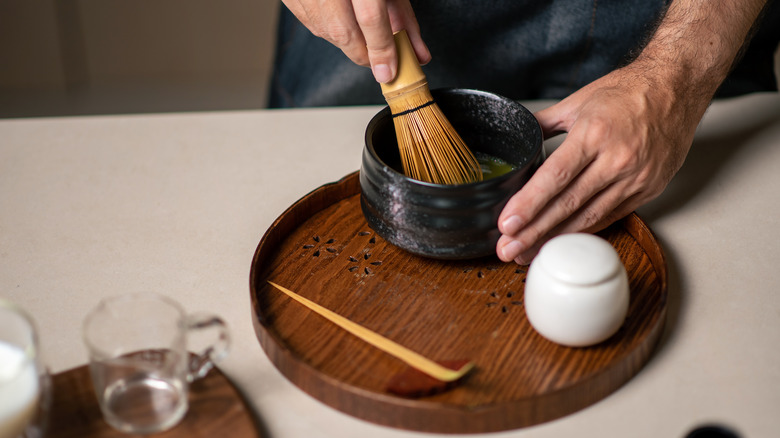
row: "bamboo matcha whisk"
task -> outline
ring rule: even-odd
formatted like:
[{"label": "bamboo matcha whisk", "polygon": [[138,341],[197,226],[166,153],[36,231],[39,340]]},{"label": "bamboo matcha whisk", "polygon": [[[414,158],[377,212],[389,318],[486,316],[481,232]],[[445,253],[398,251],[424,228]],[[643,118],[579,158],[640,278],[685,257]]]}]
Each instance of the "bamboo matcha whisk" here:
[{"label": "bamboo matcha whisk", "polygon": [[418,61],[406,32],[402,30],[394,34],[398,55],[398,74],[394,80],[382,85],[382,91],[392,113],[398,145],[405,175],[415,179],[440,184],[458,184],[481,181],[483,177],[479,163],[437,105],[432,96],[425,76]]}]

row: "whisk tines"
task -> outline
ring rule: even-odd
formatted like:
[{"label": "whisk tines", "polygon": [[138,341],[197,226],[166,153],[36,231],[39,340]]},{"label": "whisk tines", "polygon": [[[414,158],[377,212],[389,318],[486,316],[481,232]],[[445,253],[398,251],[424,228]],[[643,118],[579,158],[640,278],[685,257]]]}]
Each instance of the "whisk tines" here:
[{"label": "whisk tines", "polygon": [[383,93],[393,115],[397,141],[405,175],[415,179],[440,184],[462,184],[482,180],[482,172],[479,164],[473,154],[445,116],[432,96],[425,77],[415,55],[405,31],[395,33],[395,39],[399,57],[398,75],[394,81],[382,85]]}]

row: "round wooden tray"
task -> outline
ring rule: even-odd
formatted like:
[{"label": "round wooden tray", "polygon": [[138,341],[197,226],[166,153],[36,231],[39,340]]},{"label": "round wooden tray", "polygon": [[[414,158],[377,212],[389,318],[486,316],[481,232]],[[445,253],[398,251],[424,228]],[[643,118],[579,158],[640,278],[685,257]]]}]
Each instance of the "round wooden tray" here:
[{"label": "round wooden tray", "polygon": [[[299,388],[333,408],[375,423],[412,430],[449,433],[474,433],[513,429],[548,421],[582,409],[609,395],[636,374],[649,357],[662,332],[666,312],[667,276],[664,255],[651,232],[637,215],[631,215],[599,234],[615,246],[630,276],[631,298],[628,319],[616,335],[603,343],[589,348],[567,348],[548,341],[536,333],[528,322],[522,305],[526,267],[502,263],[495,257],[466,261],[440,261],[414,256],[387,243],[368,227],[360,209],[358,172],[319,188],[295,203],[274,222],[260,242],[252,262],[250,284],[254,326],[261,345],[274,365]],[[294,301],[267,284],[269,279],[434,360],[469,359],[476,363],[476,370],[456,387],[444,393],[416,399],[393,395],[384,390],[391,376],[404,370],[406,364],[367,344]]]}]

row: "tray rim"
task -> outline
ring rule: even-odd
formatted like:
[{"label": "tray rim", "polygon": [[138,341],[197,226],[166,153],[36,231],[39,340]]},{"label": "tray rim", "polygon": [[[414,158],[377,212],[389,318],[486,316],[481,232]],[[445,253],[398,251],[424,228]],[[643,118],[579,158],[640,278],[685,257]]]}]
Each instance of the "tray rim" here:
[{"label": "tray rim", "polygon": [[[263,235],[254,254],[250,271],[249,282],[253,327],[263,350],[276,369],[302,391],[328,406],[348,415],[381,425],[415,431],[439,433],[489,433],[521,428],[550,421],[576,412],[594,404],[613,393],[641,371],[658,344],[666,324],[668,292],[668,269],[666,257],[654,234],[647,224],[634,212],[617,221],[623,224],[625,230],[638,244],[649,258],[659,282],[658,292],[662,299],[663,305],[643,344],[626,354],[621,360],[637,363],[617,378],[609,376],[608,369],[603,369],[573,384],[539,395],[525,397],[510,401],[487,403],[472,407],[448,404],[437,400],[411,399],[373,391],[351,385],[329,375],[319,372],[317,368],[297,358],[273,332],[257,317],[260,310],[254,279],[263,271],[258,262],[277,246],[289,232],[304,222],[310,217],[338,202],[360,193],[359,171],[354,171],[338,180],[321,185],[300,198],[281,213]],[[600,378],[619,382],[583,405],[564,410],[561,414],[541,421],[484,429],[468,429],[461,420],[467,416],[509,416],[544,399],[562,397],[573,385],[595,385]],[[427,428],[423,425],[403,424],[387,421],[388,416],[383,414],[387,408],[420,410],[438,415],[448,415],[452,420],[452,429]],[[370,402],[370,407],[345,408],[334,393],[338,390],[345,390]],[[296,374],[316,375],[324,387],[309,383],[309,379],[297,379]],[[345,190],[351,194],[338,196],[334,200],[334,192]],[[307,215],[295,214],[303,207],[311,213]],[[292,214],[296,220],[287,219]]]}]

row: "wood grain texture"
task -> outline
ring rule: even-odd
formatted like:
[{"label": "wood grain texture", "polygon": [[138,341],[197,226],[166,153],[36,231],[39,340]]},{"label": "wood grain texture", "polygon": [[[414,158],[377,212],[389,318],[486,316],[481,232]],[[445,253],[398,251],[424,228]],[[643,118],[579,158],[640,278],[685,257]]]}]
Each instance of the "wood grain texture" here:
[{"label": "wood grain texture", "polygon": [[[523,296],[526,267],[503,263],[494,257],[468,261],[440,261],[412,255],[385,242],[368,227],[360,210],[357,172],[314,191],[290,207],[268,230],[256,250],[250,275],[253,320],[258,339],[272,362],[287,378],[310,395],[339,410],[365,420],[394,427],[431,432],[468,433],[513,429],[555,419],[583,408],[609,395],[636,374],[648,359],[662,332],[666,308],[666,267],[663,254],[649,228],[634,214],[601,233],[617,250],[630,275],[631,299],[627,320],[615,336],[601,344],[586,348],[567,348],[548,341],[536,333],[525,318]],[[471,359],[478,368],[459,386],[443,393],[419,399],[404,398],[385,392],[389,378],[405,368],[402,362],[351,335],[267,285],[266,280],[274,281],[352,320],[434,360]]]},{"label": "wood grain texture", "polygon": [[[207,376],[191,384],[189,400],[190,407],[182,422],[170,430],[153,435],[160,438],[202,438],[222,436],[229,436],[239,438],[258,438],[262,436],[250,410],[236,389],[222,373],[214,368]],[[53,391],[51,409],[45,438],[121,438],[132,436],[113,429],[104,421],[95,395],[88,366],[84,365],[52,376]]]}]

